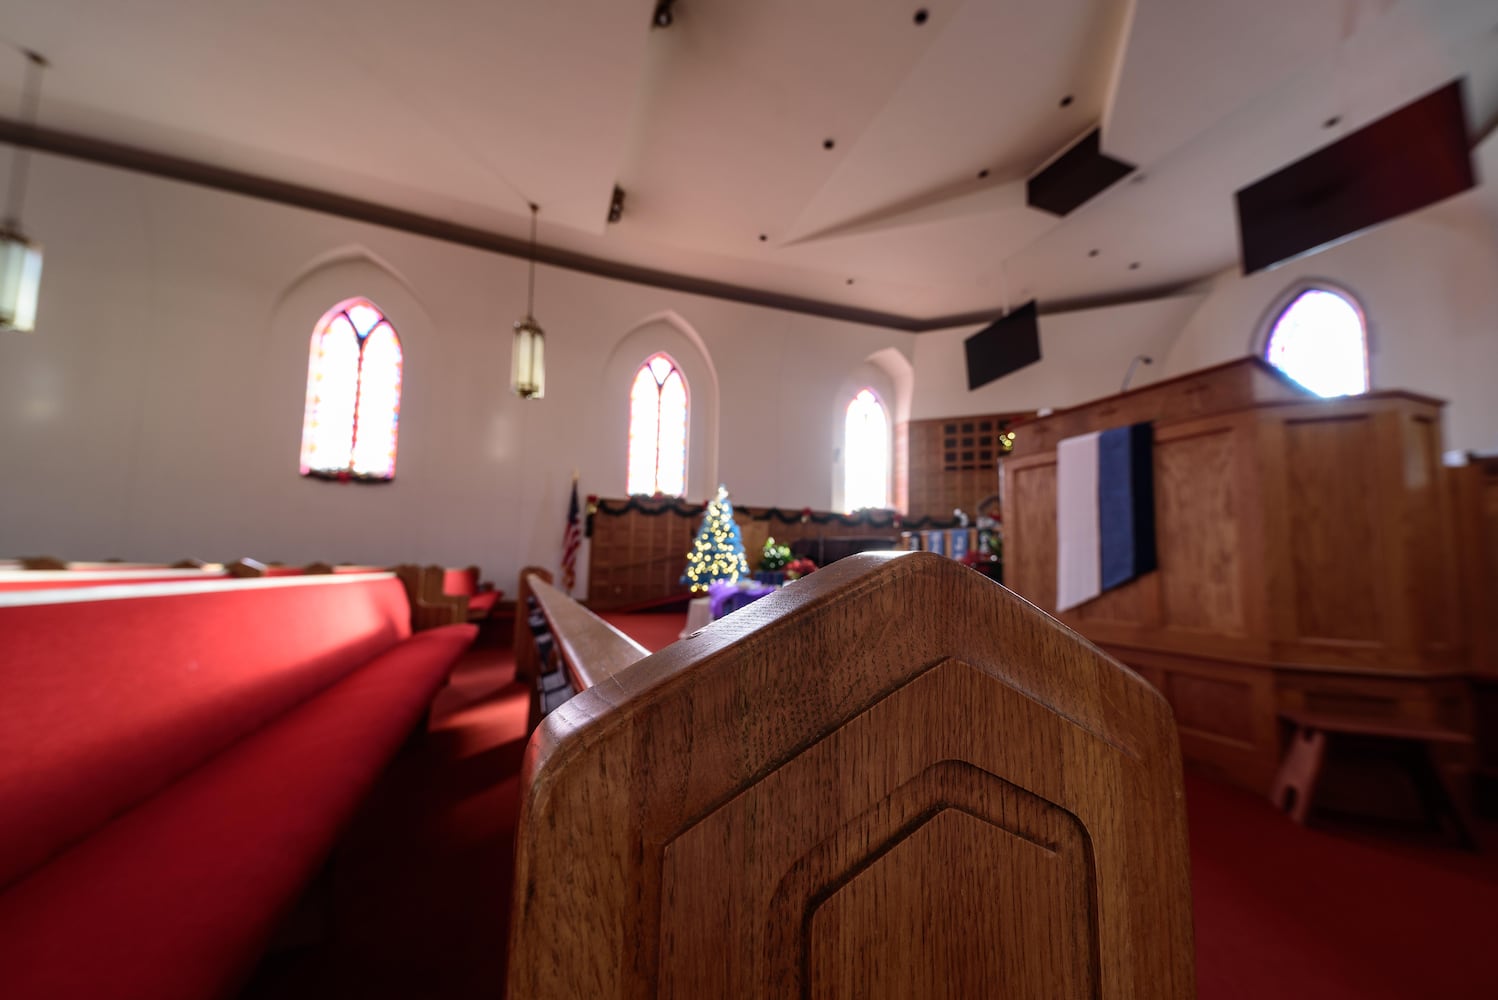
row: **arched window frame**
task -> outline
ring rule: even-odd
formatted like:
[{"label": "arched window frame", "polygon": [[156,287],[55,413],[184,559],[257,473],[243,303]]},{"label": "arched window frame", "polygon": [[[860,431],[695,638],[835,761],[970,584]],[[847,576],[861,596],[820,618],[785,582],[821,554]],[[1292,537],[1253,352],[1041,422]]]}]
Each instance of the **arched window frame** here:
[{"label": "arched window frame", "polygon": [[[682,365],[667,351],[655,351],[634,368],[629,385],[630,412],[627,422],[626,455],[626,488],[629,495],[657,495],[681,497],[686,495],[689,474],[692,395],[690,384]],[[633,464],[637,437],[633,404],[634,387],[646,371],[655,382],[657,407],[653,448],[655,459],[651,487],[648,491],[636,488],[641,484],[628,481]],[[660,460],[663,450],[665,428],[661,420],[661,406],[666,384],[674,376],[680,381],[683,395],[681,430],[681,480],[678,490],[665,490],[661,489]],[[664,377],[654,374],[653,363],[662,359],[670,366]]]},{"label": "arched window frame", "polygon": [[[379,483],[392,481],[395,476],[404,370],[405,352],[399,333],[386,312],[367,297],[356,296],[340,302],[325,313],[315,326],[310,341],[300,466],[301,474],[310,478]],[[318,392],[319,359],[325,340],[340,319],[346,319],[358,342],[353,379],[354,403],[348,426],[348,448],[345,462],[339,467],[324,461],[314,465],[312,456],[313,430],[320,415],[318,408],[322,398]],[[366,350],[375,334],[383,328],[388,329],[395,348],[393,383],[382,386],[386,399],[377,410],[364,411],[366,402],[373,398],[368,390],[376,389],[365,380],[374,377],[372,370],[365,367]],[[361,421],[368,430],[371,421],[383,421],[389,419],[389,469],[359,468],[357,451]],[[361,334],[351,312],[362,308],[372,310],[378,317]]]},{"label": "arched window frame", "polygon": [[1327,292],[1343,298],[1356,312],[1362,326],[1365,391],[1372,391],[1374,386],[1373,358],[1375,343],[1375,332],[1360,296],[1344,285],[1334,281],[1318,278],[1305,278],[1293,282],[1276,297],[1263,315],[1258,326],[1253,333],[1249,346],[1250,352],[1293,381],[1297,381],[1269,360],[1270,341],[1274,330],[1283,316],[1303,294],[1313,291]]},{"label": "arched window frame", "polygon": [[876,509],[889,509],[892,505],[891,499],[893,466],[893,424],[891,410],[877,389],[866,383],[853,392],[839,411],[842,427],[842,507],[850,513],[860,507],[856,506],[850,488],[856,460],[847,433],[849,416],[853,407],[865,392],[869,395],[882,414],[884,426],[883,443],[883,502],[878,505],[864,505]]}]

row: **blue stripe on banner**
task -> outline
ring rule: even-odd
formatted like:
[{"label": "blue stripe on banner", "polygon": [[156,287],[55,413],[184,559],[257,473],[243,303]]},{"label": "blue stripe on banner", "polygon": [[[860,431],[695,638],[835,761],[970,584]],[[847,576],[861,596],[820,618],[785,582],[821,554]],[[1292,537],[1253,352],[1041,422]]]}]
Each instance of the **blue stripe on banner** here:
[{"label": "blue stripe on banner", "polygon": [[1150,422],[1142,422],[1130,426],[1131,444],[1130,451],[1134,525],[1134,572],[1136,576],[1155,571],[1158,567],[1155,512],[1153,488],[1153,428]]},{"label": "blue stripe on banner", "polygon": [[1101,589],[1107,590],[1130,580],[1135,574],[1136,561],[1135,500],[1133,488],[1132,435],[1130,426],[1102,431],[1098,444],[1098,482]]}]

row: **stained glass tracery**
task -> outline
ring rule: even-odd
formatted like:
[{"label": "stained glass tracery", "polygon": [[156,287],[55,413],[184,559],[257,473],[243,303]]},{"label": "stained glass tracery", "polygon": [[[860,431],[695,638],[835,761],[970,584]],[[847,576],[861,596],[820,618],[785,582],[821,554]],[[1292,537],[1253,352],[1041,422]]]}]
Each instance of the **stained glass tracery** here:
[{"label": "stained glass tracery", "polygon": [[629,494],[658,494],[680,496],[685,493],[685,473],[687,449],[688,393],[684,376],[667,354],[658,353],[646,360],[638,370],[631,387],[628,450],[627,490]]},{"label": "stained glass tracery", "polygon": [[403,353],[398,335],[383,313],[369,300],[353,299],[333,307],[316,326],[311,342],[300,468],[303,475],[380,481],[394,478],[403,367]]}]

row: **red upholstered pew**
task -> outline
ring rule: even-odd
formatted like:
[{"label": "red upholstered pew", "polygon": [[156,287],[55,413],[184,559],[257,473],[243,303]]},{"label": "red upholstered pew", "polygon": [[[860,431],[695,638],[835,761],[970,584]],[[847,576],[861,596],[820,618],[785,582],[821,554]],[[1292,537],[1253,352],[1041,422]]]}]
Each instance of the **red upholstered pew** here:
[{"label": "red upholstered pew", "polygon": [[0,591],[46,590],[50,589],[199,581],[223,578],[227,574],[222,570],[180,569],[109,569],[32,571],[0,569]]},{"label": "red upholstered pew", "polygon": [[467,608],[466,613],[468,620],[478,620],[488,616],[503,593],[495,590],[488,584],[481,585],[479,568],[475,565],[460,569],[442,568],[442,593],[451,596],[467,598]]},{"label": "red upholstered pew", "polygon": [[0,594],[0,996],[13,1000],[109,997],[161,1000],[213,997],[232,991],[254,964],[281,918],[323,861],[366,791],[414,728],[476,630],[461,624],[413,635],[403,586],[390,574],[344,574]]},{"label": "red upholstered pew", "polygon": [[433,565],[402,564],[393,569],[405,585],[412,606],[414,627],[419,630],[439,625],[466,622],[482,622],[490,616],[503,593],[488,585],[480,586],[478,567],[472,566],[459,570]]}]

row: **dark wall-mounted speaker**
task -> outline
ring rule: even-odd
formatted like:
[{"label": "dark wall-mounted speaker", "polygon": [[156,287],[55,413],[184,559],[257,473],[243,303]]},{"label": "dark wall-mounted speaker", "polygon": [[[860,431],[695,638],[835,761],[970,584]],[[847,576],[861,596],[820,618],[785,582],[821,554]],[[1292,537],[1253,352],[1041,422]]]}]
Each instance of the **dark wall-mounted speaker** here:
[{"label": "dark wall-mounted speaker", "polygon": [[1032,300],[964,340],[969,391],[1041,360],[1037,302]]},{"label": "dark wall-mounted speaker", "polygon": [[1461,81],[1455,81],[1242,189],[1236,195],[1244,273],[1252,273],[1316,250],[1333,242],[1474,187],[1475,175],[1467,133]]},{"label": "dark wall-mounted speaker", "polygon": [[1027,182],[1027,204],[1063,217],[1103,191],[1134,170],[1132,165],[1103,154],[1100,147],[1101,129],[1093,129]]}]

